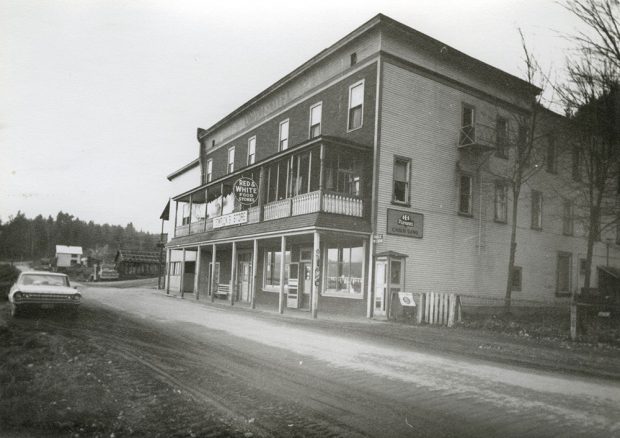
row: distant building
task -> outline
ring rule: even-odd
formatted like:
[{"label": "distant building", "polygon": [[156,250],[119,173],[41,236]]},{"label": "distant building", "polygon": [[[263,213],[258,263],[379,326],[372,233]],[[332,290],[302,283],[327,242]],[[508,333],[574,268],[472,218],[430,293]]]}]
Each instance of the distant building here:
[{"label": "distant building", "polygon": [[[116,269],[121,276],[154,276],[159,274],[160,255],[160,251],[140,251],[119,249],[115,257],[115,261]],[[163,264],[163,256],[161,259]]]},{"label": "distant building", "polygon": [[81,247],[76,246],[72,246],[56,245],[56,267],[67,267],[77,265],[81,263],[81,259],[83,252]]}]

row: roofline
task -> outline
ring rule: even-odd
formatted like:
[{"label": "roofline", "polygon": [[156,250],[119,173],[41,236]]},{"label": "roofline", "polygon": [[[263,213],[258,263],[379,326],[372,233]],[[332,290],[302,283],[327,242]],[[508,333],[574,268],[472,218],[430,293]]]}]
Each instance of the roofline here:
[{"label": "roofline", "polygon": [[395,20],[383,14],[379,13],[363,24],[327,48],[323,50],[288,74],[234,110],[207,129],[197,128],[197,138],[199,142],[205,137],[255,104],[265,97],[286,84],[356,38],[383,23],[394,27],[401,31],[411,34],[433,44],[440,44],[448,49],[453,54],[486,69],[490,70],[494,73],[504,77],[509,80],[518,83],[525,88],[531,89],[537,95],[543,90],[520,78],[444,44],[440,41]]},{"label": "roofline", "polygon": [[189,170],[195,167],[197,167],[200,163],[199,158],[194,159],[194,160],[175,171],[168,175],[166,178],[170,181],[175,178],[179,176]]}]

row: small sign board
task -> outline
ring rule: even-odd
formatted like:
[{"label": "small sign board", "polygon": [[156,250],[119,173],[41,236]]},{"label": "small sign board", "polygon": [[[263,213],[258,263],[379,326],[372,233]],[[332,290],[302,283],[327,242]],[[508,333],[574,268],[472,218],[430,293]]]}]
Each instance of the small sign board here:
[{"label": "small sign board", "polygon": [[373,238],[375,244],[376,243],[383,243],[384,239],[384,235],[382,234],[375,234]]},{"label": "small sign board", "polygon": [[387,233],[389,234],[403,236],[407,237],[422,238],[423,234],[424,216],[421,214],[408,211],[389,209],[387,209]]},{"label": "small sign board", "polygon": [[234,225],[243,224],[248,222],[248,211],[241,211],[239,212],[233,213],[226,215],[213,218],[213,229]]},{"label": "small sign board", "polygon": [[399,292],[398,294],[401,306],[407,306],[414,307],[417,305],[416,304],[413,297],[413,293],[409,292]]},{"label": "small sign board", "polygon": [[238,202],[244,205],[251,205],[255,203],[258,199],[258,185],[253,179],[246,177],[242,177],[235,181],[233,188],[234,195]]}]

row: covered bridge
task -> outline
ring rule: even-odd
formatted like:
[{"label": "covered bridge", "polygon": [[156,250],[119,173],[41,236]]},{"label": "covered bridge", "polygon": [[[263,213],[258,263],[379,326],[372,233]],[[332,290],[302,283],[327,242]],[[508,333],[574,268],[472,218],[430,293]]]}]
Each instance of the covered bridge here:
[{"label": "covered bridge", "polygon": [[121,276],[155,276],[159,274],[160,265],[163,266],[165,261],[158,251],[144,251],[119,249],[115,257],[115,261],[116,269]]}]

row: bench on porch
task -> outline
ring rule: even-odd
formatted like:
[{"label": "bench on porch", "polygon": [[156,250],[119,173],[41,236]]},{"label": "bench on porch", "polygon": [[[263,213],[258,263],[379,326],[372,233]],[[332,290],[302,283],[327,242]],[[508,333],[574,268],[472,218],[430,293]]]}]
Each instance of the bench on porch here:
[{"label": "bench on porch", "polygon": [[217,288],[215,292],[215,297],[220,298],[226,298],[229,296],[230,290],[230,285],[226,283],[226,284],[217,283]]}]

